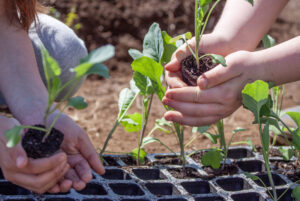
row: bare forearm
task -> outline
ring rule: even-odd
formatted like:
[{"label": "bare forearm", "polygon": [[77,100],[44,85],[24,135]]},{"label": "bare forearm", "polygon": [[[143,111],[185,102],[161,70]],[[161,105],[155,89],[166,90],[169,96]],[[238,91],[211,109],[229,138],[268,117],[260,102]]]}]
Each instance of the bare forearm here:
[{"label": "bare forearm", "polygon": [[271,81],[278,85],[300,80],[300,37],[295,38],[283,43],[268,49],[259,51],[253,53],[255,59],[258,64],[258,68],[262,68],[256,72],[262,72],[257,74],[257,79],[263,79],[261,80]]},{"label": "bare forearm", "polygon": [[41,115],[45,110],[47,103],[47,91],[42,81],[38,70],[32,45],[27,33],[21,29],[10,24],[2,23],[0,29],[0,53],[1,57],[0,62],[0,90],[13,114],[22,124],[30,124],[32,120],[36,120],[41,118]]},{"label": "bare forearm", "polygon": [[221,17],[214,30],[214,33],[222,37],[228,44],[224,47],[227,54],[234,52],[238,50],[244,50],[253,51],[274,22],[279,14],[289,0],[254,0],[254,6],[252,7],[247,1],[243,0],[227,0],[226,4]]}]

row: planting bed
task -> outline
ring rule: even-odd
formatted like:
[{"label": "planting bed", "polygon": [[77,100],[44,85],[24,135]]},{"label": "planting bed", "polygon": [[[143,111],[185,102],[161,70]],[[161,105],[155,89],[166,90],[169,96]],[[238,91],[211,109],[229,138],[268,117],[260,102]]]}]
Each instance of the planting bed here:
[{"label": "planting bed", "polygon": [[[195,161],[190,157],[187,158],[187,164],[185,168],[188,169],[186,176],[182,172],[182,166],[170,164],[158,165],[161,158],[173,156],[169,154],[156,154],[148,155],[147,160],[147,166],[130,166],[126,165],[126,157],[119,155],[105,155],[104,160],[106,174],[102,176],[94,174],[93,180],[87,186],[83,191],[76,191],[73,189],[68,193],[49,195],[51,194],[39,195],[34,194],[24,189],[16,186],[6,181],[1,173],[0,176],[0,200],[7,201],[13,201],[17,200],[24,201],[154,201],[231,201],[271,201],[265,189],[260,182],[251,180],[244,175],[243,172],[249,172],[261,178],[268,187],[269,185],[268,178],[264,172],[265,170],[264,163],[261,155],[251,151],[250,147],[234,147],[230,149],[228,165],[234,163],[237,167],[237,173],[230,175],[226,175],[215,177],[209,177],[201,164]],[[273,168],[272,170],[274,180],[278,193],[283,192],[293,182]],[[291,189],[283,197],[280,201],[292,201],[291,194]],[[180,177],[174,176],[174,172],[180,172]],[[278,160],[275,157],[271,160]]]}]

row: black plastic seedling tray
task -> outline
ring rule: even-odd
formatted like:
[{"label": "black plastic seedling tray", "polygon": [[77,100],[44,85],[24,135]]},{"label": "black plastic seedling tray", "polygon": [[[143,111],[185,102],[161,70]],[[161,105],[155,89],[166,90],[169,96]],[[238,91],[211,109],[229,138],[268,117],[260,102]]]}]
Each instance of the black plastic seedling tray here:
[{"label": "black plastic seedling tray", "polygon": [[[178,165],[159,165],[158,158],[169,156],[172,157],[172,154],[152,154],[147,156],[147,161],[157,165],[149,166],[128,166],[122,159],[127,157],[123,155],[106,155],[104,159],[106,174],[101,176],[94,173],[92,180],[83,191],[76,191],[73,189],[67,193],[38,195],[15,185],[5,180],[0,171],[0,200],[7,201],[271,201],[266,190],[259,181],[253,181],[242,174],[246,171],[259,176],[268,187],[270,185],[266,174],[263,160],[260,154],[252,152],[250,147],[231,147],[229,153],[228,164],[233,163],[237,164],[238,170],[236,174],[229,176],[221,176],[206,180],[202,178],[193,178],[179,179],[172,176],[171,172],[182,167]],[[289,187],[292,183],[288,178],[272,169],[273,177],[278,193],[282,192]],[[195,162],[192,158],[188,157],[186,167],[195,172],[202,175],[207,175],[201,164]],[[282,197],[281,201],[293,201],[291,194],[291,189]],[[270,158],[276,160],[280,158]]]}]

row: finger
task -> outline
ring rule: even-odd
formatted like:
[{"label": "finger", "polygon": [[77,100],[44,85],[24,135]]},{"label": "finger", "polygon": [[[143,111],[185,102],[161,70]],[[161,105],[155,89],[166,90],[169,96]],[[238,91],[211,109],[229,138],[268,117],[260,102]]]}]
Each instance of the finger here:
[{"label": "finger", "polygon": [[173,121],[183,125],[194,126],[203,126],[215,123],[219,120],[222,119],[222,116],[208,116],[199,118],[195,117],[188,116],[184,115],[179,112],[175,111],[169,111],[165,113],[164,118],[168,121]]},{"label": "finger", "polygon": [[13,148],[8,148],[8,153],[15,163],[16,167],[21,170],[25,168],[28,163],[28,158],[26,153],[22,147],[20,143],[15,147]]},{"label": "finger", "polygon": [[81,190],[85,188],[86,185],[85,182],[82,181],[79,177],[76,172],[72,167],[71,169],[69,169],[65,176],[65,179],[71,180],[72,182],[72,187],[77,190]]},{"label": "finger", "polygon": [[29,162],[27,166],[22,171],[22,172],[30,174],[40,174],[44,172],[46,172],[53,169],[63,163],[66,163],[67,161],[67,157],[65,153],[61,152],[50,157],[38,159],[29,159]]},{"label": "finger", "polygon": [[180,72],[176,72],[176,73],[168,71],[166,71],[166,82],[167,82],[169,87],[172,88],[179,88],[187,86],[185,82],[182,81],[182,77]]},{"label": "finger", "polygon": [[222,95],[225,93],[223,89],[219,87],[218,87],[206,90],[202,90],[198,87],[182,87],[184,88],[180,88],[172,89],[168,90],[165,95],[166,98],[181,102],[201,103],[218,103],[222,100],[219,99],[222,99]]},{"label": "finger", "polygon": [[60,192],[60,188],[59,185],[55,185],[55,186],[51,188],[48,192],[48,193],[55,194]]},{"label": "finger", "polygon": [[177,111],[185,115],[196,117],[200,118],[201,117],[218,115],[222,115],[223,107],[221,104],[203,104],[184,102],[180,102],[169,99],[168,100],[167,98],[163,100],[163,103],[167,105]]},{"label": "finger", "polygon": [[81,139],[79,144],[78,147],[81,154],[84,158],[84,159],[88,161],[89,165],[92,167],[94,171],[101,175],[105,173],[105,170],[100,160],[100,158],[94,147],[90,141],[87,135],[85,133],[82,135],[80,135],[80,139]]},{"label": "finger", "polygon": [[230,66],[226,67],[222,66],[223,65],[219,65],[214,68],[202,74],[197,80],[197,85],[202,89],[206,89],[214,87],[220,84],[230,80],[237,77],[241,75],[241,72],[237,69],[239,68],[230,68]]},{"label": "finger", "polygon": [[60,182],[59,186],[60,188],[60,192],[65,192],[63,193],[69,192],[72,187],[72,181],[68,179],[64,179]]},{"label": "finger", "polygon": [[75,169],[77,174],[80,178],[80,179],[86,183],[88,183],[92,178],[92,173],[91,168],[88,163],[81,155],[77,154],[78,155],[72,155],[68,157],[68,161],[72,168]]}]

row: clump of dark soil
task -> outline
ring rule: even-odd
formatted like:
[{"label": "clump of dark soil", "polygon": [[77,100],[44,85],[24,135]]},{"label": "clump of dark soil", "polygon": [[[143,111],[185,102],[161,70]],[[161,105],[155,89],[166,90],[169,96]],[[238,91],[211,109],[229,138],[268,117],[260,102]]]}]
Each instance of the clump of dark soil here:
[{"label": "clump of dark soil", "polygon": [[294,182],[299,181],[300,179],[300,170],[299,172],[300,166],[300,162],[298,161],[287,161],[279,160],[281,161],[276,160],[275,161],[271,161],[271,163],[277,171],[278,171],[282,174],[286,176],[291,180]]},{"label": "clump of dark soil", "polygon": [[[191,55],[181,61],[181,70],[183,81],[190,86],[196,86],[197,84],[197,80],[199,76],[217,66],[217,64],[213,63],[212,58],[208,56],[206,56],[200,59],[199,62],[199,66],[197,66],[197,63],[193,55]],[[204,54],[205,53],[200,53],[199,56],[203,56]]]},{"label": "clump of dark soil", "polygon": [[179,156],[157,156],[155,157],[156,161],[153,163],[156,165],[182,165],[183,163],[181,159],[179,158],[177,157]]},{"label": "clump of dark soil", "polygon": [[[269,156],[272,157],[282,157],[282,155],[279,151],[278,149],[270,148],[269,151]],[[260,146],[255,146],[255,147],[258,153],[259,152],[261,155],[262,153],[262,147]]]},{"label": "clump of dark soil", "polygon": [[195,162],[200,164],[201,163],[201,159],[205,153],[206,152],[202,151],[198,153],[196,153],[190,156]]},{"label": "clump of dark soil", "polygon": [[107,156],[105,156],[103,157],[105,161],[104,166],[120,166],[113,157]]},{"label": "clump of dark soil", "polygon": [[[22,145],[27,154],[27,156],[34,159],[47,157],[51,156],[59,150],[64,138],[64,134],[62,133],[58,130],[54,128],[53,128],[51,132],[44,142],[43,143],[43,138],[46,133],[45,132],[33,129],[29,129],[25,134],[22,140]],[[45,127],[41,125],[37,125],[36,127],[45,128]]]},{"label": "clump of dark soil", "polygon": [[168,172],[174,177],[178,179],[183,179],[200,178],[205,180],[209,180],[214,178],[214,176],[209,176],[200,174],[198,171],[193,168],[187,167],[183,167],[181,168],[174,168],[168,169]]},{"label": "clump of dark soil", "polygon": [[236,164],[234,162],[233,164],[229,164],[221,165],[222,166],[218,169],[213,169],[212,167],[208,166],[203,167],[204,171],[210,176],[213,177],[218,176],[233,175],[237,173],[238,172],[238,168]]},{"label": "clump of dark soil", "polygon": [[[137,166],[137,161],[132,158],[131,156],[126,156],[128,157],[121,158],[124,163],[129,166]],[[146,158],[144,162],[145,163],[141,163],[140,161],[140,165],[145,165],[150,166],[152,165],[147,158]]]}]

